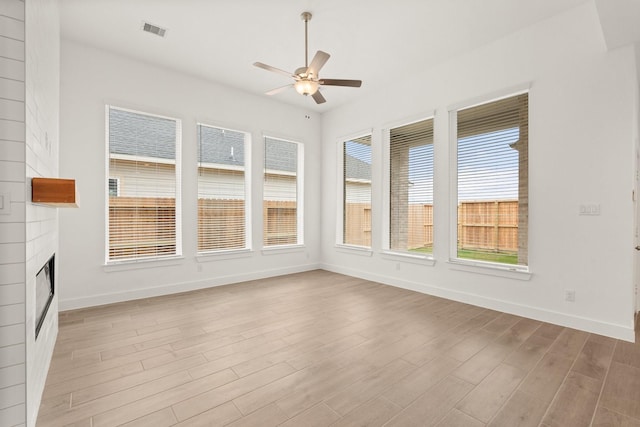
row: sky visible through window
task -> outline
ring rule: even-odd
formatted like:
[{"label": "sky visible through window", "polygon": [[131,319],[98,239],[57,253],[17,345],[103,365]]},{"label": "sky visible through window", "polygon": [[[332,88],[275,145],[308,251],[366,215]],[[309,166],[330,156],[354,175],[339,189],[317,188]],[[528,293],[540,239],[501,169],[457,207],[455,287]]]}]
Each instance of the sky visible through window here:
[{"label": "sky visible through window", "polygon": [[370,146],[368,146],[359,142],[349,141],[345,141],[345,151],[347,155],[353,157],[371,165],[371,151]]},{"label": "sky visible through window", "polygon": [[458,139],[458,202],[467,201],[490,200],[518,200],[519,166],[519,152],[509,145],[519,140],[519,128],[512,128],[504,130],[471,136],[466,138]]},{"label": "sky visible through window", "polygon": [[[518,199],[519,166],[518,151],[509,146],[519,140],[519,128],[508,129],[458,139],[458,202],[467,201],[492,200],[514,200]],[[409,158],[409,203],[433,204],[433,144],[427,144],[410,149]],[[363,150],[362,144],[351,141],[345,143],[346,154],[371,165],[371,150]],[[427,156],[426,168],[422,159]]]}]

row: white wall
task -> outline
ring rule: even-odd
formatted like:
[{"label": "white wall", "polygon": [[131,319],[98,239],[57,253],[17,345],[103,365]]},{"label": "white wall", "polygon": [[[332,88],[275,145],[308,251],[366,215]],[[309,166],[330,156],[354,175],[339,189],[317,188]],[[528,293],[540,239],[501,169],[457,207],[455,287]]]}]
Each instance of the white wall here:
[{"label": "white wall", "polygon": [[[256,96],[72,42],[63,39],[61,63],[61,136],[60,175],[77,179],[81,208],[60,212],[60,275],[66,279],[60,287],[60,308],[68,309],[222,284],[316,268],[320,261],[319,198],[311,196],[320,193],[320,163],[314,160],[320,158],[320,122],[317,114],[282,104],[263,96]],[[304,143],[305,163],[305,247],[291,252],[262,251],[262,177],[259,172],[252,175],[253,233],[253,252],[241,257],[207,257],[196,260],[197,188],[197,161],[196,126],[198,122],[250,132],[252,139],[252,165],[263,165],[262,133]],[[182,120],[183,216],[183,259],[142,263],[131,266],[104,267],[105,226],[105,104],[178,118]]]},{"label": "white wall", "polygon": [[[462,301],[625,339],[633,340],[633,208],[631,197],[633,182],[633,128],[638,118],[634,106],[635,75],[633,47],[606,52],[595,7],[588,3],[431,69],[413,71],[408,79],[380,89],[371,97],[327,113],[323,117],[323,136],[322,259],[327,269]],[[493,275],[491,270],[477,268],[460,271],[449,264],[451,211],[448,107],[530,82],[530,180],[529,247],[530,279],[516,274]],[[389,123],[425,117],[435,109],[435,266],[409,262],[381,254],[384,215],[382,211],[382,128]],[[373,127],[373,254],[351,252],[335,247],[336,212],[339,204],[335,197],[338,141],[343,137]],[[601,216],[578,216],[579,204],[601,204]],[[564,302],[564,289],[576,290],[576,302]],[[446,34],[439,40],[429,40],[422,43],[446,43]]]},{"label": "white wall", "polygon": [[25,279],[25,101],[25,64],[24,60],[25,4],[18,0],[5,0],[0,3],[0,196],[3,200],[0,216],[0,420],[8,425],[24,425],[26,421]]}]

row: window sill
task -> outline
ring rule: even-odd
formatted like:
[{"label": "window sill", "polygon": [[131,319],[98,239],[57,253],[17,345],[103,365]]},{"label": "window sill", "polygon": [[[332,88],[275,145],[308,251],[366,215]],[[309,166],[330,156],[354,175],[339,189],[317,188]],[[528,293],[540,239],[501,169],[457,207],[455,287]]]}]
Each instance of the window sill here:
[{"label": "window sill", "polygon": [[405,262],[417,264],[427,266],[435,266],[435,259],[431,256],[426,256],[418,255],[410,253],[387,251],[383,251],[381,255],[383,259],[388,259],[388,260]]},{"label": "window sill", "polygon": [[176,256],[161,258],[155,258],[134,260],[112,261],[103,265],[103,270],[106,272],[112,272],[151,268],[181,265],[185,257],[181,256]]},{"label": "window sill", "polygon": [[249,249],[239,249],[235,250],[225,250],[206,252],[198,253],[196,256],[196,262],[201,263],[211,262],[221,260],[241,258],[247,258],[253,255],[252,251]]},{"label": "window sill", "polygon": [[336,249],[340,252],[353,254],[362,256],[366,256],[371,257],[373,253],[372,249],[368,247],[351,245],[336,244]]},{"label": "window sill", "polygon": [[451,259],[447,262],[453,271],[454,270],[489,275],[527,281],[531,279],[532,274],[527,267],[519,267],[496,264],[455,259]]},{"label": "window sill", "polygon": [[298,245],[289,245],[271,246],[262,248],[262,255],[274,255],[286,253],[291,253],[302,252],[307,248],[302,244]]}]

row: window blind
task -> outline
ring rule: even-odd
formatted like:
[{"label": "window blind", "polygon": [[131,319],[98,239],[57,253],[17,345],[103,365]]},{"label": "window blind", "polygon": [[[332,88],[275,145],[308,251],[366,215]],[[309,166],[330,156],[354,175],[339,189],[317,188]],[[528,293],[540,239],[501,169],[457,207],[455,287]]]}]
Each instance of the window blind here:
[{"label": "window blind", "polygon": [[417,253],[432,253],[433,247],[433,119],[432,118],[390,129],[389,133],[390,149],[389,165],[390,169],[390,205],[389,249],[396,251],[409,251]]},{"label": "window blind", "polygon": [[199,124],[197,128],[198,142],[198,252],[239,249],[247,247],[246,175],[246,166],[249,161],[247,154],[248,134],[241,132]]},{"label": "window blind", "polygon": [[527,265],[528,229],[528,93],[510,97],[457,111],[458,229],[457,258],[509,264]]},{"label": "window blind", "polygon": [[343,142],[343,244],[371,247],[371,135],[361,137]]},{"label": "window blind", "polygon": [[299,144],[269,137],[264,138],[264,175],[263,198],[263,243],[265,247],[272,246],[298,244],[300,240],[298,219],[299,215],[298,196],[298,176],[301,165],[299,161]]},{"label": "window blind", "polygon": [[180,253],[180,203],[180,180],[178,156],[180,148],[180,121],[173,119],[120,109],[108,106],[108,130],[109,162],[106,188],[113,179],[118,183],[117,193],[108,192],[108,249],[107,260],[127,260],[175,255]]}]

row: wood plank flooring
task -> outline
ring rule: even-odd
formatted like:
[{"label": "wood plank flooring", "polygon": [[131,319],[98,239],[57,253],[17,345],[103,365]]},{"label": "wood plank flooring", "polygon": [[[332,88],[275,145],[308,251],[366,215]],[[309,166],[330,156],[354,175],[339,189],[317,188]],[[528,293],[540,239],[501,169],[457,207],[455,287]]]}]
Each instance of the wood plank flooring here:
[{"label": "wood plank flooring", "polygon": [[279,426],[506,426],[640,426],[640,344],[634,344],[320,270],[173,295],[60,313],[59,334],[37,421],[38,427],[61,426]]}]

